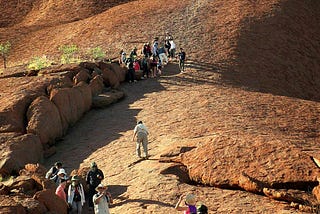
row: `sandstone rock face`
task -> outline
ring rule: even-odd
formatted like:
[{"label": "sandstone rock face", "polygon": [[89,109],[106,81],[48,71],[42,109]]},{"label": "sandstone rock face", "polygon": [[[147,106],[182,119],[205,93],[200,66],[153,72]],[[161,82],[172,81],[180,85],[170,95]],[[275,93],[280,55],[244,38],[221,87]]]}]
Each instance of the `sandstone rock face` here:
[{"label": "sandstone rock face", "polygon": [[29,197],[22,195],[17,195],[13,197],[13,200],[22,205],[25,209],[27,213],[34,214],[42,214],[47,212],[48,211],[44,204],[41,202],[31,197]]},{"label": "sandstone rock face", "polygon": [[89,85],[91,89],[92,96],[95,96],[101,93],[104,87],[103,79],[102,76],[98,75],[96,76],[90,81]]},{"label": "sandstone rock face", "polygon": [[[69,126],[71,126],[75,124],[77,120],[81,117],[84,112],[85,109],[84,102],[82,95],[82,93],[78,90],[74,88],[64,88],[60,89],[53,89],[50,95],[50,99],[57,107],[59,111],[64,132],[65,133]],[[91,90],[90,93],[91,95]]]},{"label": "sandstone rock face", "polygon": [[28,121],[27,132],[39,136],[40,140],[42,144],[47,144],[45,143],[53,144],[56,138],[62,136],[63,132],[62,128],[62,124],[58,108],[45,96],[42,96],[35,99],[31,104],[27,112],[27,117]]},{"label": "sandstone rock face", "polygon": [[102,71],[102,76],[106,85],[108,85],[113,88],[118,88],[120,84],[120,82],[117,75],[116,74],[112,69],[112,68],[111,64],[103,63],[104,62],[99,62],[99,66]]},{"label": "sandstone rock face", "polygon": [[39,201],[45,205],[49,212],[63,214],[67,214],[67,204],[62,199],[57,196],[53,190],[45,189],[47,190],[40,191],[35,194],[33,198]]},{"label": "sandstone rock face", "polygon": [[31,134],[26,134],[14,138],[1,145],[1,149],[2,153],[1,155],[0,170],[0,174],[4,175],[8,175],[15,171],[15,174],[28,163],[36,163],[41,161],[42,157],[42,145],[38,136]]},{"label": "sandstone rock face", "polygon": [[108,92],[101,94],[98,95],[93,97],[92,100],[92,106],[95,108],[102,108],[106,107],[124,97],[124,93],[121,91],[111,91],[113,92]]},{"label": "sandstone rock face", "polygon": [[17,202],[12,198],[8,196],[0,195],[0,213],[3,214],[27,214],[26,210],[25,209],[21,204]]},{"label": "sandstone rock face", "polygon": [[127,70],[128,70],[124,65],[120,65],[116,63],[111,63],[111,68],[115,73],[117,75],[118,79],[120,82],[124,82],[126,77]]},{"label": "sandstone rock face", "polygon": [[22,193],[28,194],[29,195],[33,195],[35,192],[32,191],[37,189],[35,180],[33,179],[29,176],[17,176],[19,177],[15,178],[13,182],[10,186],[10,190],[17,190]]},{"label": "sandstone rock face", "polygon": [[238,139],[230,137],[217,137],[207,141],[195,149],[182,155],[182,163],[186,165],[189,171],[190,178],[195,181],[208,185],[219,187],[240,187],[248,190],[252,192],[261,192],[262,187],[303,189],[308,182],[311,187],[316,184],[316,177],[319,172],[309,156],[302,152],[293,145],[277,140],[264,139],[264,138],[253,139],[249,142],[245,141],[250,138],[244,136]]},{"label": "sandstone rock face", "polygon": [[84,108],[82,112],[79,112],[79,116],[81,117],[83,113],[84,113],[90,110],[92,102],[92,94],[90,86],[86,83],[84,82],[80,82],[73,88],[79,90],[82,96],[82,97]]}]

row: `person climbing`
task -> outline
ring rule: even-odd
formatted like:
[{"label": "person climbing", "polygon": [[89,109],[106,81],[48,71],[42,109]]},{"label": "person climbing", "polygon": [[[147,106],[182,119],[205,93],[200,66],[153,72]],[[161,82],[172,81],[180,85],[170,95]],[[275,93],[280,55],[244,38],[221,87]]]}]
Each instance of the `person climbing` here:
[{"label": "person climbing", "polygon": [[183,49],[184,48],[180,48],[180,52],[178,54],[179,60],[179,64],[180,72],[183,73],[185,69],[185,64],[186,54]]},{"label": "person climbing", "polygon": [[61,180],[66,179],[67,179],[67,174],[63,168],[60,168],[56,174],[56,175],[50,178],[50,180],[54,181],[57,187],[61,182]]},{"label": "person climbing", "polygon": [[56,162],[48,171],[45,176],[46,179],[48,179],[52,180],[56,183],[57,176],[56,176],[60,168],[61,170],[62,166],[62,163],[60,162]]},{"label": "person climbing", "polygon": [[[63,178],[62,177],[61,182],[57,188],[56,189],[55,194],[60,198],[61,198],[67,205],[68,210],[70,208],[68,203],[67,202],[65,190],[67,183],[67,178]],[[67,214],[67,209],[66,212]]]},{"label": "person climbing", "polygon": [[102,185],[104,184],[99,184],[96,188],[97,193],[94,195],[92,199],[94,203],[94,210],[95,214],[109,214],[109,205],[113,203],[113,200],[110,193],[107,190],[107,186]]},{"label": "person climbing", "polygon": [[130,56],[130,57],[133,62],[136,58],[137,60],[138,55],[137,52],[137,48],[136,47],[131,51]]},{"label": "person climbing", "polygon": [[142,64],[141,62],[143,73],[143,77],[145,77],[149,78],[150,71],[149,66],[149,59],[146,55],[142,60]]},{"label": "person climbing", "polygon": [[165,48],[164,46],[160,46],[159,51],[158,49],[159,56],[160,62],[161,60],[162,65],[166,65],[168,62],[168,60]]},{"label": "person climbing", "polygon": [[96,188],[101,182],[104,178],[104,175],[102,171],[100,170],[95,162],[91,162],[91,167],[88,173],[87,172],[86,180],[88,187],[88,193],[89,209],[92,210],[94,204],[92,199],[93,195],[96,193]]},{"label": "person climbing", "polygon": [[158,57],[159,56],[158,49],[158,40],[155,40],[153,46],[153,57]]},{"label": "person climbing", "polygon": [[128,75],[129,83],[134,82],[136,82],[135,77],[135,71],[133,62],[130,62],[128,65]]},{"label": "person climbing", "polygon": [[150,60],[150,66],[151,74],[151,78],[155,78],[156,77],[157,65],[157,58],[154,56],[152,56]]},{"label": "person climbing", "polygon": [[185,198],[185,202],[186,206],[180,206],[181,200],[182,202],[183,195],[181,195],[176,205],[175,204],[175,209],[179,211],[184,211],[184,214],[197,214],[196,202],[196,198],[194,194],[187,194]]},{"label": "person climbing", "polygon": [[139,121],[135,127],[134,129],[133,142],[135,138],[135,136],[137,136],[136,147],[136,153],[139,158],[141,158],[141,153],[140,148],[141,142],[143,147],[144,153],[144,159],[148,159],[148,135],[149,133],[147,128],[143,123],[142,121]]},{"label": "person climbing", "polygon": [[126,52],[123,51],[121,54],[121,56],[120,60],[121,64],[125,64],[126,62],[126,58],[127,60],[126,56]]},{"label": "person climbing", "polygon": [[68,190],[68,203],[71,208],[72,206],[72,209],[71,214],[81,214],[82,212],[82,208],[85,202],[85,197],[84,190],[82,184],[78,181],[80,180],[78,176],[73,176],[71,180],[71,185],[69,185]]}]

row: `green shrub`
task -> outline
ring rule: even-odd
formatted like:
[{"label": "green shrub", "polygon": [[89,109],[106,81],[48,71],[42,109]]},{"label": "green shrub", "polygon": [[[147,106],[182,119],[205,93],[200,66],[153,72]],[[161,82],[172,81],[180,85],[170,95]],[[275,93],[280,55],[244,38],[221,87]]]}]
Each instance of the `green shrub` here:
[{"label": "green shrub", "polygon": [[8,41],[5,43],[1,43],[0,46],[0,55],[1,55],[3,59],[3,63],[5,69],[6,68],[7,58],[10,52],[11,47],[11,43]]},{"label": "green shrub", "polygon": [[88,51],[88,55],[89,54],[91,59],[96,60],[101,60],[105,58],[106,56],[105,52],[103,51],[101,47],[94,47],[96,48],[92,48]]},{"label": "green shrub", "polygon": [[77,46],[73,44],[74,45],[63,45],[59,47],[59,51],[61,52],[61,63],[63,64],[67,64],[76,62],[80,62],[81,61],[80,59],[76,57],[76,52],[77,54],[79,50]]},{"label": "green shrub", "polygon": [[38,70],[48,67],[52,64],[52,61],[48,59],[44,54],[42,57],[34,57],[29,61],[28,65],[28,69],[33,70]]}]

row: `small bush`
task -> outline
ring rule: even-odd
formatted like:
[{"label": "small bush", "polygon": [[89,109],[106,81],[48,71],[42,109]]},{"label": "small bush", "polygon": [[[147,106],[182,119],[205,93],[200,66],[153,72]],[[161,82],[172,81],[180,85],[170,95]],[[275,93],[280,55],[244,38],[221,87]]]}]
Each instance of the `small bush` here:
[{"label": "small bush", "polygon": [[59,51],[61,52],[61,63],[63,64],[67,64],[76,62],[80,62],[81,61],[80,59],[76,57],[76,52],[77,54],[79,50],[77,46],[73,44],[74,45],[63,45],[59,47]]},{"label": "small bush", "polygon": [[106,56],[105,52],[103,51],[101,47],[96,47],[91,49],[88,51],[88,55],[89,54],[91,59],[96,60],[101,60],[105,58]]},{"label": "small bush", "polygon": [[8,41],[5,43],[1,43],[0,46],[0,54],[3,59],[3,63],[5,69],[6,68],[7,58],[10,52],[11,47],[11,43]]},{"label": "small bush", "polygon": [[28,65],[28,69],[33,70],[38,70],[48,67],[52,64],[52,61],[48,59],[44,54],[42,57],[34,57],[29,61]]}]

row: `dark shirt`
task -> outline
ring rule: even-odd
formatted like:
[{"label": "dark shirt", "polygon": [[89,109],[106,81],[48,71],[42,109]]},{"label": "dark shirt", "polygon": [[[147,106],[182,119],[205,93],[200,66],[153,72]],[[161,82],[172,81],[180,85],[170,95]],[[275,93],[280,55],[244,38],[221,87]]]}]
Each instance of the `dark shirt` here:
[{"label": "dark shirt", "polygon": [[[86,181],[87,183],[88,184],[94,187],[97,187],[101,182],[101,180],[104,179],[104,175],[102,171],[99,169],[98,169],[95,171],[90,170],[87,175]],[[99,179],[98,176],[100,176],[103,178],[101,179]]]}]

